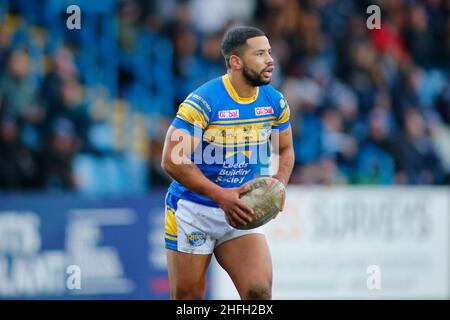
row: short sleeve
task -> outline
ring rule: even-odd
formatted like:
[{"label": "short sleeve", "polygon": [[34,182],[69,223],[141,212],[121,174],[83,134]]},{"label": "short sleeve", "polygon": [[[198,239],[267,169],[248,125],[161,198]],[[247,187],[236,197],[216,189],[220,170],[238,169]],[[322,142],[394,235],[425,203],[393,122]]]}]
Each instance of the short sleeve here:
[{"label": "short sleeve", "polygon": [[279,104],[278,105],[276,109],[278,111],[277,113],[277,117],[274,124],[273,123],[272,129],[276,129],[280,131],[283,131],[287,129],[290,125],[290,111],[289,106],[286,99],[285,98],[281,93],[277,91],[278,96],[276,96],[277,100],[275,103]]},{"label": "short sleeve", "polygon": [[203,130],[209,125],[210,121],[211,113],[211,109],[206,99],[194,92],[189,95],[179,106],[179,108],[175,118],[172,124],[175,127],[186,131],[193,135],[195,127],[201,128]]}]

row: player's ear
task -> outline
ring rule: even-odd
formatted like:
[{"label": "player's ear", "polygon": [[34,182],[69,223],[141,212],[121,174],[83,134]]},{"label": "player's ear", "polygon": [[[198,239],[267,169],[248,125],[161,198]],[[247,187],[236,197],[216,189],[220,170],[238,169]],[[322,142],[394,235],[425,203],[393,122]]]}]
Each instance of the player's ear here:
[{"label": "player's ear", "polygon": [[240,70],[242,67],[242,62],[239,56],[235,55],[231,55],[229,60],[231,69]]}]

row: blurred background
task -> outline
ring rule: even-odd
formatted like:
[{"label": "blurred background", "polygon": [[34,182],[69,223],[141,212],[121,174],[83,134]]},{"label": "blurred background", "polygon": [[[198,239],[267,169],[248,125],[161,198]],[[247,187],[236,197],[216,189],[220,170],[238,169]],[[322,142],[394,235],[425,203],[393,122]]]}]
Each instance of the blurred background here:
[{"label": "blurred background", "polygon": [[[330,245],[348,236],[365,243],[364,252],[376,243],[380,252],[399,234],[399,252],[404,252],[413,239],[421,242],[422,261],[432,261],[410,278],[424,277],[425,289],[407,279],[398,288],[379,297],[450,297],[449,260],[450,108],[450,0],[388,0],[384,1],[328,0],[109,0],[105,1],[25,0],[0,0],[0,297],[73,297],[82,291],[67,291],[61,279],[68,276],[62,271],[71,261],[87,269],[91,285],[80,297],[168,298],[162,233],[164,192],[170,181],[160,167],[163,139],[180,103],[192,91],[205,82],[224,73],[225,65],[219,50],[222,36],[229,27],[242,24],[256,26],[265,31],[270,41],[276,66],[272,84],[285,95],[290,105],[296,161],[288,192],[288,199],[305,199],[305,203],[320,203],[323,197],[331,197],[327,213],[291,203],[289,215],[301,219],[290,223],[308,226],[311,221],[311,239],[329,241],[328,249],[313,247],[321,241],[303,241],[304,231],[269,228],[269,233],[278,249],[274,254],[287,252],[279,235],[300,237],[301,248],[336,251]],[[356,287],[314,283],[302,286],[301,280],[298,289],[278,289],[273,296],[289,298],[352,297],[369,291],[356,291]],[[369,31],[367,7],[374,4],[381,8],[381,29]],[[71,14],[65,11],[74,3],[81,9],[80,29],[68,29],[66,23]],[[376,232],[381,238],[364,238],[364,226],[389,223]],[[55,277],[54,285],[44,285],[42,279],[51,269]],[[215,298],[214,289],[224,287],[212,276],[210,293]],[[134,255],[126,249],[134,241],[142,246]],[[412,223],[408,212],[419,220],[411,233],[405,231]],[[320,229],[325,223],[333,237],[324,239]],[[308,211],[323,218],[316,229]],[[342,249],[351,251],[352,243],[343,242]],[[432,282],[425,276],[435,271],[436,280]],[[104,264],[91,262],[104,254]],[[100,255],[98,245],[110,244]],[[364,190],[357,201],[350,195]],[[333,270],[353,271],[330,265]],[[35,284],[27,286],[21,276]],[[402,227],[395,229],[396,216]],[[339,234],[345,226],[350,234]],[[366,278],[365,268],[358,277]],[[98,280],[109,272],[109,278]],[[40,260],[43,267],[36,272]]]}]

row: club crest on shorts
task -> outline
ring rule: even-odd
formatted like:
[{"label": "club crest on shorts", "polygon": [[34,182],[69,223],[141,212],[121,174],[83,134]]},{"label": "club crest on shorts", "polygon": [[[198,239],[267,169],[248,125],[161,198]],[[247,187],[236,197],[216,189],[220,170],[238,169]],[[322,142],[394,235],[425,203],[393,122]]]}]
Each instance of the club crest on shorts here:
[{"label": "club crest on shorts", "polygon": [[191,245],[195,247],[197,247],[203,245],[206,241],[207,236],[206,233],[198,231],[195,231],[188,235],[188,240]]}]

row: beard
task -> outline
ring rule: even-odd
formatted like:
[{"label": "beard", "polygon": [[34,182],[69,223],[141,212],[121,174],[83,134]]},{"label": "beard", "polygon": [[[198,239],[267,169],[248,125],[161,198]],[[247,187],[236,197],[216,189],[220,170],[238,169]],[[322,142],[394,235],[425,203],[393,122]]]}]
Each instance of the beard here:
[{"label": "beard", "polygon": [[244,65],[243,71],[243,75],[247,82],[251,85],[255,87],[266,85],[270,83],[271,79],[265,80],[264,81],[262,73],[263,75],[264,70],[259,73],[245,66]]}]

